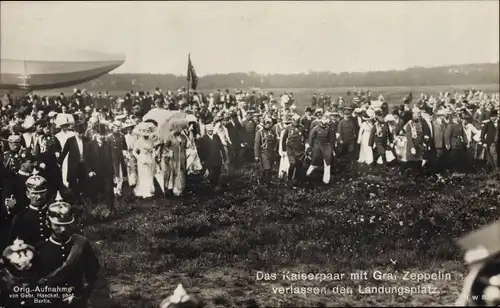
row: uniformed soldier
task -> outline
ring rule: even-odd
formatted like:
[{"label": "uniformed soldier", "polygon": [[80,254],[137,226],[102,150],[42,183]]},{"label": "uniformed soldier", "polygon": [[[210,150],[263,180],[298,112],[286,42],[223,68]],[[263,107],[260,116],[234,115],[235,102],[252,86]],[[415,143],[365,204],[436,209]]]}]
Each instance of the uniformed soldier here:
[{"label": "uniformed soldier", "polygon": [[292,119],[293,123],[284,130],[282,140],[281,138],[282,147],[286,152],[290,166],[288,172],[288,180],[291,185],[295,187],[296,185],[296,181],[302,179],[303,168],[302,163],[304,156],[305,136],[304,129],[300,122],[300,117],[296,117]]},{"label": "uniformed soldier", "polygon": [[11,242],[8,242],[8,235],[12,222],[12,221],[17,214],[23,212],[28,206],[30,202],[27,196],[27,190],[26,183],[33,170],[33,165],[35,161],[34,157],[27,152],[24,158],[22,157],[22,163],[20,169],[16,175],[12,177],[6,182],[2,192],[2,206],[0,209],[0,252]]},{"label": "uniformed soldier", "polygon": [[127,146],[124,135],[121,133],[122,125],[121,121],[116,121],[112,123],[112,133],[107,136],[109,142],[111,147],[111,158],[113,163],[114,179],[114,195],[120,197],[122,194],[123,182],[127,175],[127,168],[125,158],[127,155]]},{"label": "uniformed soldier", "polygon": [[88,307],[88,301],[98,277],[100,269],[100,264],[98,259],[90,242],[83,236],[75,233],[74,224],[75,220],[72,206],[68,203],[63,201],[57,201],[48,207],[48,217],[50,224],[51,233],[50,237],[36,247],[38,252],[40,264],[44,264],[40,270],[40,274],[43,278],[40,282],[40,284],[52,287],[60,287],[63,291],[58,300],[66,304],[64,307],[73,307],[84,308]]},{"label": "uniformed soldier", "polygon": [[263,128],[256,133],[254,145],[254,150],[255,160],[261,163],[262,171],[261,182],[268,184],[271,184],[271,171],[274,161],[274,157],[276,149],[277,137],[275,133],[272,129],[272,119],[266,118],[264,122]]},{"label": "uniformed soldier", "polygon": [[357,157],[356,153],[357,145],[357,136],[359,129],[356,124],[352,117],[352,108],[349,106],[345,106],[343,110],[344,114],[344,118],[340,122],[338,128],[338,141],[340,148],[340,156],[347,158],[348,161],[351,162]]},{"label": "uniformed soldier", "polygon": [[309,131],[309,135],[316,126],[321,124],[322,121],[321,120],[323,117],[323,109],[319,108],[315,111],[313,119],[312,118]]},{"label": "uniformed soldier", "polygon": [[243,132],[244,153],[244,157],[246,161],[247,161],[251,160],[252,154],[254,147],[255,136],[257,127],[257,124],[254,118],[254,112],[252,111],[248,111],[246,119],[242,122]]},{"label": "uniformed soldier", "polygon": [[25,296],[20,296],[19,288],[29,289],[33,289],[36,285],[38,277],[38,270],[40,267],[36,260],[38,260],[36,251],[34,247],[25,243],[24,241],[18,239],[3,251],[0,263],[0,307],[40,307],[36,305],[33,298],[28,298]]},{"label": "uniformed soldier", "polygon": [[17,174],[20,168],[22,155],[27,153],[26,149],[21,147],[21,135],[10,135],[8,139],[9,145],[9,150],[3,153],[3,159],[4,167],[6,174],[4,175],[8,178],[13,175]]},{"label": "uniformed soldier", "polygon": [[330,117],[330,121],[329,123],[332,134],[333,141],[332,145],[333,151],[332,164],[334,167],[338,154],[339,150],[338,149],[338,144],[337,139],[339,135],[338,132],[338,128],[340,120],[340,115],[336,108],[334,109],[329,113]]},{"label": "uniformed soldier", "polygon": [[387,163],[386,155],[386,151],[390,151],[392,149],[393,139],[393,135],[390,133],[388,124],[385,122],[384,118],[385,116],[382,110],[375,110],[375,121],[374,125],[371,130],[369,139],[368,143],[369,147],[373,149],[374,163],[373,167],[377,165],[379,158],[381,159],[383,163]]},{"label": "uniformed soldier", "polygon": [[307,176],[310,176],[315,169],[322,164],[324,165],[323,183],[327,184],[330,182],[331,174],[331,165],[333,152],[334,136],[329,126],[329,121],[330,121],[328,117],[323,117],[321,123],[312,129],[309,138],[308,142],[306,145],[306,152],[311,146],[312,152],[311,164],[306,173]]},{"label": "uniformed soldier", "polygon": [[475,231],[463,237],[456,242],[465,250],[465,261],[470,267],[469,272],[465,279],[462,291],[456,302],[456,306],[494,306],[498,307],[500,303],[500,220],[490,225]]},{"label": "uniformed soldier", "polygon": [[13,219],[8,238],[8,242],[11,243],[18,238],[23,240],[29,245],[35,246],[39,242],[44,240],[50,236],[50,229],[47,220],[46,211],[47,213],[47,180],[41,176],[37,175],[32,175],[26,182],[26,190],[30,203],[26,210],[17,214]]}]

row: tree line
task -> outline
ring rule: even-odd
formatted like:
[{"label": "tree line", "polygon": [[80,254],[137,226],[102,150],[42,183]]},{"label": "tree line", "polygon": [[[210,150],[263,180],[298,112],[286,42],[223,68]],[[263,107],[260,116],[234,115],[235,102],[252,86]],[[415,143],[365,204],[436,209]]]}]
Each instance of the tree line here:
[{"label": "tree line", "polygon": [[[358,72],[345,72],[338,73],[326,72],[312,72],[296,74],[270,74],[264,75],[253,72],[247,73],[214,74],[199,77],[198,90],[232,89],[239,88],[246,89],[254,87],[259,88],[317,88],[350,87],[406,86],[460,85],[499,84],[499,63],[485,63],[483,64],[476,64],[436,67],[429,68],[423,67],[416,67],[403,70]],[[78,88],[84,88],[90,91],[127,91],[143,89],[153,90],[157,87],[174,90],[187,86],[186,76],[179,76],[171,74],[115,74],[111,73],[89,82],[83,84]]]}]

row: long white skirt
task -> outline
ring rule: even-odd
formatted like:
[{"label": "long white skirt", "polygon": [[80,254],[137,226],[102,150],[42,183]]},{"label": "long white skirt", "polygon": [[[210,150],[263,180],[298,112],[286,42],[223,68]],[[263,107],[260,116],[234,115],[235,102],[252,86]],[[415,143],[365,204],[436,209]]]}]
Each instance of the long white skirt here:
[{"label": "long white skirt", "polygon": [[290,165],[289,160],[287,155],[283,155],[285,156],[281,156],[281,158],[279,166],[279,171],[278,178],[281,179],[287,179],[288,174]]},{"label": "long white skirt", "polygon": [[135,196],[142,198],[149,198],[154,196],[155,189],[154,182],[154,163],[151,158],[151,160],[145,160],[147,161],[138,162],[137,167],[137,184],[134,190]]},{"label": "long white skirt", "polygon": [[358,162],[361,163],[372,164],[374,160],[373,154],[373,150],[369,145],[370,131],[364,131],[361,140],[359,156]]}]

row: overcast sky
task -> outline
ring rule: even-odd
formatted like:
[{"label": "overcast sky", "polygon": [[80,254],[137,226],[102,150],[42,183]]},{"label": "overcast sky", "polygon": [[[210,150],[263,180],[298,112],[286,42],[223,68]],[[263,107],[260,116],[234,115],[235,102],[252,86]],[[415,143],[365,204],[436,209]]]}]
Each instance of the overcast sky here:
[{"label": "overcast sky", "polygon": [[467,1],[353,2],[121,2],[1,2],[1,55],[28,54],[39,58],[54,55],[39,46],[49,46],[63,50],[80,48],[111,53],[123,53],[127,61],[113,72],[186,74],[187,56],[189,51],[198,75],[235,72],[282,73],[306,72],[310,70],[328,70],[333,72],[402,69],[414,66],[431,66],[499,61],[499,1]]}]

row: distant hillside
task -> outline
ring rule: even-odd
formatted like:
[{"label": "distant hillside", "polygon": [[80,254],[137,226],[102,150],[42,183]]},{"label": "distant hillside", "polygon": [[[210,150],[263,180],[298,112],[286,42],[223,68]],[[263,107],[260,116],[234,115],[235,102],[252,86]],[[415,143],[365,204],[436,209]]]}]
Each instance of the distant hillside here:
[{"label": "distant hillside", "polygon": [[[348,73],[314,72],[295,74],[280,74],[262,75],[254,72],[248,73],[214,74],[200,77],[198,90],[259,87],[257,88],[316,88],[349,87],[403,86],[459,85],[476,84],[499,84],[499,63],[485,63],[483,64],[473,64],[426,68],[421,66],[398,71],[380,71]],[[169,74],[162,75],[150,74],[108,74],[78,87],[93,91],[109,90],[114,91],[126,91],[142,89],[153,90],[157,87],[174,90],[187,85],[186,77]]]}]

